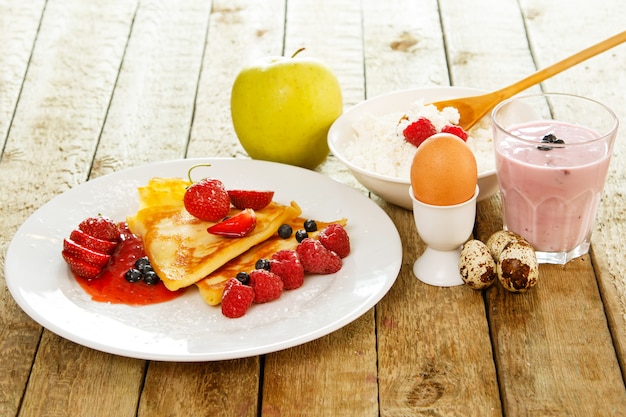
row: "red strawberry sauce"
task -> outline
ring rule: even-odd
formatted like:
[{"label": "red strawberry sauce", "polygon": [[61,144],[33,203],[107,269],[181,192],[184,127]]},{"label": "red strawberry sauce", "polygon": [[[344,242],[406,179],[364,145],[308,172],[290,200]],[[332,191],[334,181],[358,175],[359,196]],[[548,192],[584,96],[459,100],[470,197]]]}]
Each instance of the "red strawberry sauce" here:
[{"label": "red strawberry sauce", "polygon": [[185,290],[169,291],[161,281],[154,285],[148,285],[143,282],[131,283],[125,279],[125,273],[132,267],[138,258],[146,256],[141,238],[132,234],[124,222],[120,226],[122,239],[112,256],[108,264],[97,278],[91,280],[75,277],[83,289],[91,296],[94,301],[118,304],[137,305],[146,305],[159,303],[171,300],[183,294]]}]

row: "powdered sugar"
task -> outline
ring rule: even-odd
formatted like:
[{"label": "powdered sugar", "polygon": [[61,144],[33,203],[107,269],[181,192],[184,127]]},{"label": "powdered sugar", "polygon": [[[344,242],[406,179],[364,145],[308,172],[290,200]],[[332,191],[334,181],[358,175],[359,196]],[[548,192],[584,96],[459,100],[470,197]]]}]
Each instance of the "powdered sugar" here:
[{"label": "powdered sugar", "polygon": [[[345,156],[359,167],[384,175],[408,180],[410,175],[410,168],[414,154],[417,148],[404,139],[402,132],[409,124],[421,117],[428,118],[439,132],[446,125],[458,123],[460,117],[457,109],[449,107],[439,111],[434,105],[426,105],[422,102],[415,102],[403,113],[389,113],[382,116],[375,116],[368,114],[361,116],[353,125],[354,136],[345,149]],[[484,119],[468,132],[469,136],[467,143],[476,157],[479,174],[483,172],[495,170],[495,161],[493,153],[493,142],[488,120]]]}]

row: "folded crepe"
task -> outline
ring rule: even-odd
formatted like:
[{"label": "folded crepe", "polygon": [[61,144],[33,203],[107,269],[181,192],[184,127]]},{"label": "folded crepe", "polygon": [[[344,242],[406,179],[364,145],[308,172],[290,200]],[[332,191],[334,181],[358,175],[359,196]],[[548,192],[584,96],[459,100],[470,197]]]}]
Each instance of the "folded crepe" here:
[{"label": "folded crepe", "polygon": [[[139,187],[140,208],[135,214],[126,218],[130,231],[142,238],[145,251],[154,269],[168,289],[173,291],[194,284],[249,249],[275,235],[280,226],[301,214],[301,208],[294,202],[287,206],[272,201],[267,207],[256,211],[257,224],[254,230],[247,236],[240,238],[229,238],[208,233],[206,229],[216,223],[199,220],[187,212],[183,203],[183,197],[189,182],[178,178],[153,178],[146,187]],[[228,215],[232,216],[240,210],[232,208]]]}]

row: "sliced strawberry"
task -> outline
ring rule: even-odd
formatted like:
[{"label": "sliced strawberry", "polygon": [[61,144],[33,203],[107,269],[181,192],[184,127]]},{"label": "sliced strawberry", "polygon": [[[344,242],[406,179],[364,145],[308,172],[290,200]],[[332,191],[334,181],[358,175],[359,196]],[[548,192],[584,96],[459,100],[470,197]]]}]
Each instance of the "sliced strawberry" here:
[{"label": "sliced strawberry", "polygon": [[212,234],[228,237],[244,237],[253,231],[256,225],[256,213],[251,209],[245,209],[235,215],[224,220],[208,228],[207,231]]},{"label": "sliced strawberry", "polygon": [[249,208],[255,210],[260,210],[265,207],[271,202],[274,195],[273,191],[240,190],[229,190],[228,192],[232,205],[241,210]]},{"label": "sliced strawberry", "polygon": [[102,240],[106,240],[116,242],[120,240],[120,231],[118,227],[110,218],[102,216],[95,217],[91,217],[84,220],[79,224],[78,229],[89,235]]},{"label": "sliced strawberry", "polygon": [[83,278],[88,279],[92,279],[97,277],[100,273],[101,269],[82,260],[73,255],[63,249],[62,254],[63,258],[69,266],[71,271],[76,275]]},{"label": "sliced strawberry", "polygon": [[87,234],[79,229],[76,229],[71,232],[70,236],[70,240],[74,242],[79,245],[97,252],[105,253],[110,254],[114,251],[118,244],[119,243],[107,240],[99,239]]},{"label": "sliced strawberry", "polygon": [[77,258],[82,260],[87,263],[101,269],[107,264],[110,259],[110,255],[99,252],[97,252],[80,245],[69,239],[64,239],[63,246],[63,251],[68,253]]}]

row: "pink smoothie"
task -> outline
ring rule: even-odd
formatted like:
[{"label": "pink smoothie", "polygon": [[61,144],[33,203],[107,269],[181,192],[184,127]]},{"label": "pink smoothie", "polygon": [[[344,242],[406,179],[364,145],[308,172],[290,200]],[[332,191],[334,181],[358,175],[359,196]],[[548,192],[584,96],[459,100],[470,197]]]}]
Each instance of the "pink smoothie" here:
[{"label": "pink smoothie", "polygon": [[[517,136],[536,143],[531,144],[509,137],[499,142],[496,148],[496,163],[498,171],[498,179],[503,199],[504,222],[507,229],[521,234],[540,252],[569,252],[589,238],[601,196],[610,159],[610,150],[605,140],[586,143],[600,137],[597,132],[567,123],[547,120],[514,126],[506,130]],[[552,144],[541,144],[541,138],[550,133],[563,140],[566,145]],[[548,146],[549,150],[537,149],[541,145]]]}]

